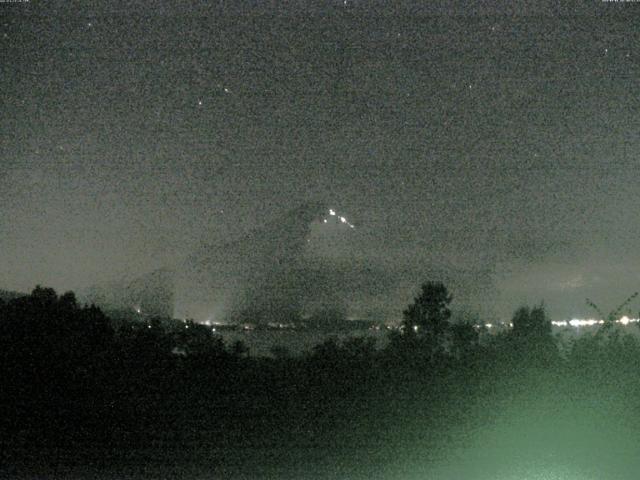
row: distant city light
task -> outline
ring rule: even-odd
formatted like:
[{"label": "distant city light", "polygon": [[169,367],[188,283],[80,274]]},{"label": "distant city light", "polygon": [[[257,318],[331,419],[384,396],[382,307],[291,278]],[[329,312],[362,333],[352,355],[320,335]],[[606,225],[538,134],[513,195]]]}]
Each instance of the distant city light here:
[{"label": "distant city light", "polygon": [[[575,318],[567,320],[557,320],[551,321],[551,324],[556,327],[572,327],[576,328],[583,327],[589,327],[598,325],[602,325],[606,322],[601,319],[582,319]],[[619,319],[614,321],[614,323],[626,326],[632,323],[640,323],[640,318],[629,318],[628,316],[624,316]],[[494,324],[486,322],[485,327],[489,329],[500,326],[507,326],[512,327],[513,323]]]}]

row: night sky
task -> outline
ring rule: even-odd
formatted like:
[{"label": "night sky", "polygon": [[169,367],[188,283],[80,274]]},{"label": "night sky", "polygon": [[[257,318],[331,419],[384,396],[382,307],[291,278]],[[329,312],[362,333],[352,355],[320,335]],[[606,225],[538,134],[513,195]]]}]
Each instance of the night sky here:
[{"label": "night sky", "polygon": [[413,2],[229,2],[208,6],[199,1],[163,2],[32,2],[0,4],[1,82],[0,93],[0,289],[30,291],[37,282],[64,291],[141,274],[181,261],[204,244],[230,242],[310,201],[324,202],[341,212],[357,227],[310,239],[342,274],[346,296],[356,314],[398,318],[421,281],[438,276],[446,279],[461,308],[508,317],[522,302],[545,302],[552,317],[592,316],[586,296],[608,311],[640,288],[640,204],[639,185],[640,30],[637,21],[640,3],[582,2],[436,2],[428,8]]}]

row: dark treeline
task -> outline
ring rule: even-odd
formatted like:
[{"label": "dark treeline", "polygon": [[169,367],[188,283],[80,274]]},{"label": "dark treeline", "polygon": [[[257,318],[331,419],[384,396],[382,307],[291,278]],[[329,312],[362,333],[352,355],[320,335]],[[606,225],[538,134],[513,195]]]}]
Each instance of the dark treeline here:
[{"label": "dark treeline", "polygon": [[[404,314],[403,329],[392,333],[388,347],[378,350],[371,339],[326,340],[304,356],[290,356],[285,349],[274,349],[274,358],[250,357],[241,343],[228,346],[207,327],[190,322],[174,329],[159,321],[115,323],[95,307],[80,306],[72,292],[59,296],[52,289],[37,287],[31,295],[0,304],[0,472],[13,478],[38,475],[44,478],[105,476],[244,478],[491,478],[506,469],[530,462],[579,466],[624,474],[629,464],[614,460],[622,447],[638,440],[633,432],[640,430],[640,346],[636,338],[611,323],[569,341],[555,337],[543,306],[516,310],[512,329],[491,336],[479,326],[451,322],[450,295],[442,283],[428,282]],[[611,450],[610,460],[594,462],[592,453]]]}]

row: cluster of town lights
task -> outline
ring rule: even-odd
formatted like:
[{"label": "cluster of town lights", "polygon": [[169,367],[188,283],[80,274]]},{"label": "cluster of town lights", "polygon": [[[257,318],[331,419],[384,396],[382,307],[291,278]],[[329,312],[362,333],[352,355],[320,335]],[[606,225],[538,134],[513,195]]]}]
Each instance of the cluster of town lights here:
[{"label": "cluster of town lights", "polygon": [[[552,325],[556,327],[586,327],[605,324],[605,320],[599,319],[574,319],[569,320],[551,321]],[[624,316],[613,322],[625,326],[634,323],[640,322],[640,318],[629,318],[628,316]],[[497,325],[486,323],[485,326],[490,329]],[[505,324],[501,324],[501,326],[506,326],[513,327],[512,323]]]},{"label": "cluster of town lights", "polygon": [[[605,321],[601,319],[573,319],[565,321],[552,321],[552,325],[562,327],[570,326],[574,327],[589,326],[600,325],[605,323]],[[631,318],[624,316],[614,322],[623,325],[627,325],[631,323],[638,323],[640,319],[636,318]]]},{"label": "cluster of town lights", "polygon": [[[601,319],[579,319],[576,318],[568,320],[551,321],[551,324],[556,327],[587,327],[606,324],[606,321]],[[626,315],[612,322],[618,324],[625,326],[631,324],[640,322],[640,318],[630,318]],[[512,322],[494,324],[492,323],[485,323],[484,327],[491,329],[495,327],[500,328],[509,327],[513,327]],[[207,326],[212,327],[212,331],[216,331],[215,327],[221,325],[219,322],[214,322],[209,319],[202,323]],[[136,306],[134,309],[138,315],[142,313],[140,308]],[[284,328],[288,325],[278,324],[277,323],[278,328]],[[254,329],[246,325],[242,328],[245,330]],[[188,320],[182,319],[183,323],[185,323],[185,328],[190,328],[186,324]],[[418,327],[416,324],[413,328],[417,333]],[[476,328],[479,328],[483,325],[476,325]],[[269,325],[272,327],[277,324]]]}]

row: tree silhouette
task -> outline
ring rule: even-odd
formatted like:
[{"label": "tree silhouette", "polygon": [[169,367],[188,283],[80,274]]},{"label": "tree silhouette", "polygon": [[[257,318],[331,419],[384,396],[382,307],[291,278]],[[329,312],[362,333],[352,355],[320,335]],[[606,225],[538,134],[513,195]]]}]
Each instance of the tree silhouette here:
[{"label": "tree silhouette", "polygon": [[553,336],[551,321],[547,314],[543,304],[531,308],[524,306],[517,309],[512,318],[512,329],[507,336],[508,345],[512,354],[529,366],[547,366],[559,361],[559,351]]},{"label": "tree silhouette", "polygon": [[0,326],[0,343],[6,345],[5,353],[17,358],[26,356],[45,365],[50,364],[52,358],[85,358],[99,353],[113,339],[113,332],[108,318],[96,307],[80,307],[77,303],[75,295],[70,292],[58,297],[54,289],[37,286],[30,295],[12,300],[3,308],[3,320]]},{"label": "tree silhouette", "polygon": [[429,335],[439,339],[448,331],[450,326],[449,321],[451,314],[449,307],[453,297],[449,293],[447,289],[442,282],[433,282],[429,281],[422,285],[420,295],[415,298],[413,304],[403,311],[404,323],[405,330],[410,333],[414,332],[420,335]]},{"label": "tree silhouette", "polygon": [[421,294],[414,298],[414,302],[403,311],[402,333],[390,335],[390,346],[388,353],[398,361],[404,365],[413,364],[416,368],[423,364],[425,360],[432,363],[437,357],[445,354],[451,325],[449,321],[451,314],[449,307],[452,297],[442,282],[434,282],[430,281],[421,285]]},{"label": "tree silhouette", "polygon": [[285,346],[281,345],[275,345],[270,348],[270,352],[273,357],[277,360],[283,361],[291,359],[291,353],[289,349]]},{"label": "tree silhouette", "polygon": [[630,296],[623,302],[610,312],[606,316],[599,307],[592,301],[588,297],[586,300],[587,305],[594,309],[600,316],[604,322],[605,329],[609,327],[613,324],[618,320],[624,308],[625,308],[637,298],[639,294],[638,292],[635,292]]},{"label": "tree silhouette", "polygon": [[31,294],[31,300],[36,303],[42,306],[50,306],[54,304],[57,300],[57,295],[54,289],[45,287],[42,287],[38,284],[34,289]]},{"label": "tree silhouette", "polygon": [[477,329],[473,324],[466,322],[454,323],[451,328],[451,352],[454,357],[458,359],[462,359],[469,356],[479,345],[479,333]]},{"label": "tree silhouette", "polygon": [[316,359],[320,359],[322,361],[335,361],[340,355],[340,346],[335,338],[331,337],[326,339],[322,342],[314,346],[312,350],[312,354]]},{"label": "tree silhouette", "polygon": [[542,304],[531,309],[527,306],[523,306],[516,310],[512,319],[513,329],[513,334],[522,337],[533,337],[540,338],[550,336],[552,328],[551,322],[546,313],[544,306]]},{"label": "tree silhouette", "polygon": [[234,358],[239,359],[247,357],[249,353],[249,349],[243,341],[237,340],[231,345],[230,352]]}]

